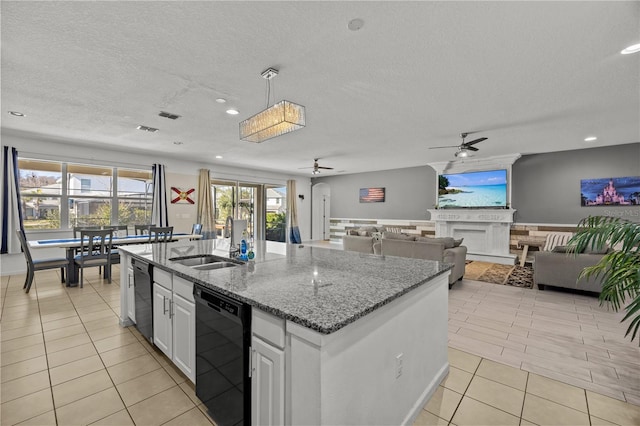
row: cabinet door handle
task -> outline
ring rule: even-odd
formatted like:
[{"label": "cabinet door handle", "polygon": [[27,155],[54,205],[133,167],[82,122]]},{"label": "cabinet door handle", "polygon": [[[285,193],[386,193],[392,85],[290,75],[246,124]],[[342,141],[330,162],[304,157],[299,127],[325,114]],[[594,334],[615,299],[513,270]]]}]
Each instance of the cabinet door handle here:
[{"label": "cabinet door handle", "polygon": [[249,360],[248,377],[252,377],[254,372],[255,372],[254,362],[254,358],[256,355],[256,350],[252,347],[249,348],[250,353]]},{"label": "cabinet door handle", "polygon": [[173,318],[173,313],[174,315],[173,308],[173,304],[174,304],[173,300],[169,299],[169,317],[170,319]]},{"label": "cabinet door handle", "polygon": [[167,300],[166,296],[163,296],[163,315],[167,313],[166,300]]}]

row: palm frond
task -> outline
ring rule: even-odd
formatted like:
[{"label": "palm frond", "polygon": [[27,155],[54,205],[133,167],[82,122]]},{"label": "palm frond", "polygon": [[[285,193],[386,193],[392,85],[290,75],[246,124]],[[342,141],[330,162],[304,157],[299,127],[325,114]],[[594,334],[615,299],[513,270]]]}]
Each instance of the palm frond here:
[{"label": "palm frond", "polygon": [[601,305],[607,302],[616,312],[628,299],[632,299],[626,308],[627,312],[622,322],[632,319],[625,335],[631,334],[632,342],[636,337],[640,338],[638,332],[640,328],[640,224],[615,217],[591,216],[580,221],[577,232],[568,243],[571,252],[577,254],[588,248],[599,250],[612,246],[616,250],[609,250],[603,257],[598,264],[584,269],[578,278],[601,278],[603,285],[600,295]]}]

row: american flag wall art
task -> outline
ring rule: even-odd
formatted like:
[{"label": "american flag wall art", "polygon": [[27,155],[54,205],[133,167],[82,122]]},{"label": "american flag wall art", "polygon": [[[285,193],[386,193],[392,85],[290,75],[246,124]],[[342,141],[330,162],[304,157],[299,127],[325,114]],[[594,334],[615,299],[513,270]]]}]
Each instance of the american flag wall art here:
[{"label": "american flag wall art", "polygon": [[359,199],[360,203],[366,203],[385,202],[385,188],[361,188],[359,194]]}]

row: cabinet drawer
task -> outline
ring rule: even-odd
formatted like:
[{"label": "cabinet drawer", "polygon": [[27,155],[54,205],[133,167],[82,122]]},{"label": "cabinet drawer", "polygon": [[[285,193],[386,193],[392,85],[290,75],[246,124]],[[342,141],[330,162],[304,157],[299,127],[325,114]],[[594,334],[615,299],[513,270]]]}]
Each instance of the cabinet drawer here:
[{"label": "cabinet drawer", "polygon": [[179,295],[188,301],[194,302],[193,293],[193,283],[183,278],[175,276],[173,279],[173,290],[174,294],[178,294]]},{"label": "cabinet drawer", "polygon": [[172,281],[172,273],[163,270],[158,268],[153,268],[153,281],[157,283],[170,290],[173,288]]},{"label": "cabinet drawer", "polygon": [[252,333],[269,343],[279,348],[284,348],[285,344],[285,321],[272,315],[258,309],[252,307]]}]

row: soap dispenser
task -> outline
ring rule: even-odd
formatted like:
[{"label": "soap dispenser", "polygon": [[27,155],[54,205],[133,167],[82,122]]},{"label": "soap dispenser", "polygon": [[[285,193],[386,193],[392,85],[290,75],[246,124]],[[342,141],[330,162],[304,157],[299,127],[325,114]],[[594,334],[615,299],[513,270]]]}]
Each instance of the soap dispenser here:
[{"label": "soap dispenser", "polygon": [[248,242],[247,244],[248,234],[245,228],[242,233],[242,236],[240,248],[240,259],[243,260],[248,260],[247,252],[248,248]]}]

